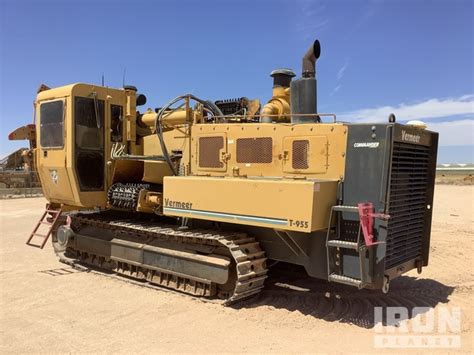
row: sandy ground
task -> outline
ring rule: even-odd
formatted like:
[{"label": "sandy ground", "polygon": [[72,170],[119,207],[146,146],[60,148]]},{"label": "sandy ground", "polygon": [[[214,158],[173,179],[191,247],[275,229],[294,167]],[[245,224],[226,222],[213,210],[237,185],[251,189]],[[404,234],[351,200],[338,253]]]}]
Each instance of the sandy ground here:
[{"label": "sandy ground", "polygon": [[[216,304],[205,303],[177,294],[153,290],[113,278],[74,270],[58,262],[49,243],[44,251],[25,246],[24,242],[40,216],[45,202],[43,198],[1,200],[0,273],[0,353],[61,352],[254,352],[381,352],[374,348],[374,306],[434,307],[435,311],[445,307],[460,307],[462,314],[461,347],[450,351],[473,352],[473,319],[472,308],[474,279],[473,270],[473,215],[474,186],[436,186],[430,266],[420,275],[413,272],[393,281],[388,295],[349,288],[307,278],[296,270],[274,269],[266,288],[258,297],[233,307],[226,308]],[[383,350],[400,353],[407,349]],[[382,327],[383,332],[390,327]]]}]

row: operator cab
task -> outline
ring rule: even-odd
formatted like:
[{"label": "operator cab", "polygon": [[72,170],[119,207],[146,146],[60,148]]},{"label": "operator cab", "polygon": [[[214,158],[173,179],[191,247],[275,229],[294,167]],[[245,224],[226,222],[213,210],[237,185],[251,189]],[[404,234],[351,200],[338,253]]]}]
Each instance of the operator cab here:
[{"label": "operator cab", "polygon": [[36,127],[38,134],[37,160],[38,166],[38,173],[45,193],[45,197],[52,202],[81,207],[92,206],[105,207],[104,203],[109,182],[106,162],[109,158],[110,153],[104,148],[109,146],[111,142],[119,142],[123,141],[125,109],[128,97],[135,93],[130,90],[120,90],[79,83],[57,88],[41,91],[38,95],[35,103]]}]

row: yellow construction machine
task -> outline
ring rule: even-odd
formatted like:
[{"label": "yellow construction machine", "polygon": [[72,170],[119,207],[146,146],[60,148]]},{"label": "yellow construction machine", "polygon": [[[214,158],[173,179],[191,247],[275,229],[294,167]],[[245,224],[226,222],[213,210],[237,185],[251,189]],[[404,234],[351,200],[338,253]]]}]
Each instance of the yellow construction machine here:
[{"label": "yellow construction machine", "polygon": [[374,124],[337,122],[335,115],[317,112],[316,61],[320,54],[320,44],[316,40],[302,59],[302,76],[296,79],[292,69],[273,70],[273,96],[265,105],[246,97],[211,101],[188,95],[179,96],[161,107],[140,112],[137,107],[146,104],[146,98],[131,85],[119,89],[80,83],[54,88],[42,86],[35,101],[35,122],[32,150],[45,197],[49,202],[40,221],[28,240],[28,244],[43,247],[50,235],[60,261],[126,275],[147,283],[210,299],[219,299],[228,304],[256,294],[264,287],[268,260],[302,265],[311,277],[363,288],[379,289],[387,292],[392,279],[414,268],[420,272],[428,263],[431,221],[438,134],[418,126],[397,124],[393,115]]}]

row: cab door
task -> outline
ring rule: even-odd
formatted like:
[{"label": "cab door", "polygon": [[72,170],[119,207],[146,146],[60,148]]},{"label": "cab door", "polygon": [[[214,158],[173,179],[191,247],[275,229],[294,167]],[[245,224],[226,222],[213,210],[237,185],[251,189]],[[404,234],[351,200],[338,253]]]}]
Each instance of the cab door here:
[{"label": "cab door", "polygon": [[66,122],[65,117],[67,116],[68,102],[67,97],[48,100],[37,102],[37,130],[39,133],[39,144],[36,155],[38,171],[45,196],[49,201],[60,203],[67,203],[74,200],[74,197],[67,170],[66,161],[67,156],[66,131]]},{"label": "cab door", "polygon": [[82,196],[86,196],[82,193],[93,192],[100,192],[105,191],[105,146],[104,127],[105,119],[104,100],[99,100],[95,94],[88,97],[74,96],[74,120],[74,152],[75,172],[79,185],[79,189]]}]

